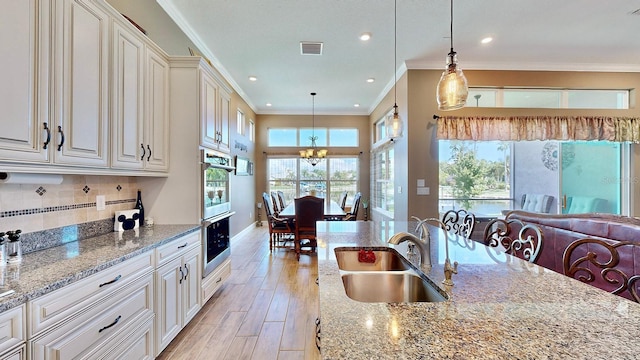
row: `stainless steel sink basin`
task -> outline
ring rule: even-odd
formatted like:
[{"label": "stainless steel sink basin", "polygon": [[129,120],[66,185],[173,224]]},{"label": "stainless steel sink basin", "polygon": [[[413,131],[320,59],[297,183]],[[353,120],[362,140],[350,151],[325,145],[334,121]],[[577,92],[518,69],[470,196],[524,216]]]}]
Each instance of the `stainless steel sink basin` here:
[{"label": "stainless steel sink basin", "polygon": [[362,302],[386,302],[391,303],[395,302],[399,303],[404,302],[439,302],[446,301],[447,297],[438,291],[435,286],[427,280],[409,272],[361,272],[357,273],[347,273],[341,276],[346,293],[351,299]]},{"label": "stainless steel sink basin", "polygon": [[375,255],[375,262],[371,263],[367,262],[360,262],[358,258],[360,248],[337,248],[334,249],[339,269],[345,271],[401,271],[411,269],[411,267],[405,259],[393,249],[389,248],[385,248],[378,250],[373,250],[373,254]]}]

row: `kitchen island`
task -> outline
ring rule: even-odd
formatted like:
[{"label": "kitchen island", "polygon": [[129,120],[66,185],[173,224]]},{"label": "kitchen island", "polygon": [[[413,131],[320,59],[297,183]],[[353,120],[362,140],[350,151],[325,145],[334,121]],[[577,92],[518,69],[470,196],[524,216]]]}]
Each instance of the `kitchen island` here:
[{"label": "kitchen island", "polygon": [[[399,231],[414,232],[415,222],[323,222],[318,225],[318,254],[321,332],[321,355],[323,359],[616,359],[640,359],[637,343],[640,338],[640,304],[603,291],[552,271],[469,240],[453,237],[449,239],[449,258],[459,263],[457,273],[453,275],[454,287],[444,287],[445,238],[440,229],[431,228],[431,270],[424,273],[449,295],[449,301],[430,303],[365,303],[352,300],[345,293],[334,253],[336,247],[387,246],[387,239]],[[395,247],[401,255],[406,253],[406,242]]]}]

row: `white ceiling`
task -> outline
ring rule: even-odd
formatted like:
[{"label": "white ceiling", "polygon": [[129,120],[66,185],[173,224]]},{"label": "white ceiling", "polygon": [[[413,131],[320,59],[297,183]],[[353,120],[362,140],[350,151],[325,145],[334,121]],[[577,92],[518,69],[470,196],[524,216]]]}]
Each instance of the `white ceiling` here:
[{"label": "white ceiling", "polygon": [[[394,81],[394,0],[156,0],[160,4],[257,113],[307,114],[311,112],[311,92],[317,92],[315,107],[317,114],[369,114]],[[633,13],[640,8],[640,0],[455,0],[454,5],[454,45],[461,69],[568,70],[595,71],[640,71],[640,14]],[[450,1],[445,0],[397,0],[397,68],[400,74],[406,69],[442,69],[450,47],[449,30]],[[323,56],[300,55],[300,41],[324,42]],[[357,38],[364,32],[370,32],[373,36],[367,43]],[[479,41],[486,36],[494,37],[491,43],[483,46]],[[251,83],[248,76],[256,76],[258,80]],[[366,83],[367,78],[376,78],[374,83]]]}]

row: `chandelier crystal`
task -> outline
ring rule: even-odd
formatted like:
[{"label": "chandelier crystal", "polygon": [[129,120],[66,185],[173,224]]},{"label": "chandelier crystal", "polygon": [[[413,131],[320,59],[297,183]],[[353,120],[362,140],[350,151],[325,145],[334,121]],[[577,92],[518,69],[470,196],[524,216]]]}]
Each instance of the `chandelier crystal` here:
[{"label": "chandelier crystal", "polygon": [[324,149],[318,149],[316,142],[318,138],[315,134],[315,98],[316,92],[309,93],[312,97],[312,134],[309,138],[311,141],[311,147],[305,150],[299,150],[300,157],[306,161],[313,166],[315,166],[323,160],[327,156],[328,150]]},{"label": "chandelier crystal", "polygon": [[446,67],[441,77],[437,87],[437,100],[439,109],[444,111],[462,108],[466,103],[468,95],[468,89],[467,80],[462,71],[457,65],[457,54],[453,48],[453,0],[451,0],[450,36],[451,42],[451,49],[447,56],[447,60]]}]

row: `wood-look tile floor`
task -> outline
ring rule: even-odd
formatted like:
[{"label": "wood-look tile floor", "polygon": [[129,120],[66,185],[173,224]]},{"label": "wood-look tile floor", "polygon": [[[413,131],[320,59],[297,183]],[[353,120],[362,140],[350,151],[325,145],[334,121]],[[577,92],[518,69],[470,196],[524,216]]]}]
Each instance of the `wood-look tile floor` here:
[{"label": "wood-look tile floor", "polygon": [[225,283],[203,307],[197,315],[166,348],[157,358],[164,360],[191,359],[281,359],[319,359],[319,353],[315,341],[315,321],[318,315],[317,255],[302,255],[298,263],[294,252],[282,248],[269,252],[268,227],[256,227],[248,233],[231,241],[231,275]]}]

